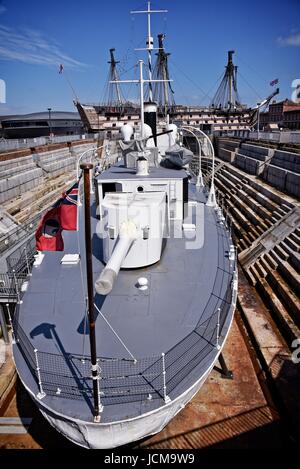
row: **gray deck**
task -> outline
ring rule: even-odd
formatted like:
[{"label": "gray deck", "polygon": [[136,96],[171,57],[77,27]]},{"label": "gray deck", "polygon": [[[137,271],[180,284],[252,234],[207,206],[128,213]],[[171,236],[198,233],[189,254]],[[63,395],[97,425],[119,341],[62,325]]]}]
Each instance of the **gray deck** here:
[{"label": "gray deck", "polygon": [[[217,354],[215,332],[217,320],[216,310],[220,307],[224,308],[222,336],[226,335],[232,316],[230,287],[233,267],[229,265],[228,253],[231,242],[225,229],[218,221],[214,210],[203,205],[204,245],[198,250],[186,250],[185,239],[168,239],[161,261],[157,264],[148,268],[129,271],[121,271],[111,294],[106,297],[96,295],[95,300],[102,313],[138,361],[138,365],[133,365],[127,352],[100,315],[96,319],[97,353],[100,357],[126,360],[100,362],[101,370],[112,379],[101,382],[102,388],[108,390],[103,399],[104,403],[103,422],[124,419],[161,406],[165,403],[162,398],[161,353],[166,353],[167,389],[169,396],[173,399],[193,384],[210,366]],[[33,347],[38,350],[44,382],[48,383],[47,395],[41,403],[50,407],[55,411],[77,418],[91,420],[90,387],[84,398],[73,389],[83,381],[74,379],[69,376],[89,376],[89,363],[81,364],[79,359],[81,355],[89,356],[89,343],[85,318],[85,296],[86,286],[85,275],[84,238],[79,239],[83,277],[82,287],[80,266],[63,266],[59,263],[64,254],[78,252],[77,232],[63,232],[65,253],[46,253],[42,265],[33,269],[33,275],[19,311],[20,341],[14,352],[18,370],[23,380],[33,392],[37,394],[37,384],[32,372],[34,365]],[[95,233],[93,241],[93,262],[95,279],[104,267],[101,261],[102,242]],[[136,387],[136,399],[125,393],[121,398],[116,391],[118,385],[112,378],[120,373],[127,374],[126,387]],[[136,286],[137,280],[141,275],[149,279],[149,289],[145,292],[139,291]],[[202,193],[197,193],[194,186],[190,184],[190,198],[204,203],[205,199]],[[149,375],[154,394],[159,398],[149,401],[145,399],[149,391]],[[64,390],[64,386],[73,390],[68,397],[67,391],[56,397],[55,390],[59,387]],[[97,219],[93,217],[93,232],[96,232]],[[76,356],[66,365],[65,356]],[[81,208],[80,213],[80,227],[83,222]],[[50,373],[44,371],[49,368]]]},{"label": "gray deck", "polygon": [[[101,180],[112,180],[117,181],[118,177],[125,179],[136,179],[136,169],[132,169],[125,167],[122,163],[118,163],[118,165],[112,166],[107,170],[99,175],[97,179]],[[176,179],[181,179],[186,176],[186,172],[183,170],[177,170],[169,169],[161,167],[151,167],[151,179],[165,179],[169,178]],[[145,178],[149,178],[149,176],[145,176]]]}]

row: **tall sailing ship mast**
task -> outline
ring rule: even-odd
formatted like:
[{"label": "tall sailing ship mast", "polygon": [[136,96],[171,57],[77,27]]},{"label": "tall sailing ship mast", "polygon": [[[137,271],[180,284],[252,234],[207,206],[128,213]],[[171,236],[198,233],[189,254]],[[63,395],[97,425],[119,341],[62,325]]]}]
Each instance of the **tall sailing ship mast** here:
[{"label": "tall sailing ship mast", "polygon": [[119,75],[117,66],[120,62],[116,60],[114,55],[115,49],[111,47],[110,51],[110,60],[108,63],[110,64],[109,77],[109,83],[108,92],[107,105],[113,108],[118,108],[121,112],[124,107],[125,103],[125,99],[122,93],[120,86],[117,82],[119,79]]},{"label": "tall sailing ship mast", "polygon": [[[152,15],[167,13],[169,10],[155,10],[150,7],[152,2],[148,1],[146,10],[131,11],[133,15],[147,15],[147,29],[146,46],[135,51],[145,51],[147,55],[148,82],[146,84],[144,97],[145,101],[157,103],[158,109],[158,119],[165,122],[167,114],[174,123],[196,126],[208,133],[229,132],[236,130],[248,130],[255,125],[258,112],[257,108],[252,109],[242,104],[239,96],[237,84],[237,72],[238,68],[233,61],[234,50],[228,51],[228,61],[220,84],[209,106],[196,106],[180,105],[175,103],[174,91],[171,84],[169,66],[169,58],[170,54],[166,52],[164,46],[165,34],[158,34],[158,47],[154,48],[154,40],[151,29],[151,19]],[[110,66],[106,92],[106,101],[101,104],[83,104],[78,101],[74,102],[88,132],[108,131],[108,135],[118,134],[124,123],[130,123],[135,126],[139,123],[140,109],[138,104],[125,100],[120,84],[118,67],[119,61],[115,59],[115,49],[110,49]],[[280,90],[277,91],[263,101],[268,103]],[[153,68],[153,51],[156,51],[156,61]]]},{"label": "tall sailing ship mast", "polygon": [[158,105],[159,112],[163,115],[171,114],[175,111],[176,103],[175,105],[174,91],[171,84],[170,79],[170,75],[169,71],[168,60],[170,53],[166,53],[164,48],[164,44],[165,34],[158,34],[158,42],[159,46],[157,55],[157,59],[154,71],[154,78],[158,80],[164,80],[164,83],[155,83],[154,88],[154,101],[156,101]]},{"label": "tall sailing ship mast", "polygon": [[220,85],[211,103],[211,107],[219,110],[226,111],[232,111],[241,110],[241,104],[240,99],[237,88],[237,73],[238,67],[233,64],[233,55],[235,51],[231,50],[228,53],[228,62],[226,66],[224,75]]}]

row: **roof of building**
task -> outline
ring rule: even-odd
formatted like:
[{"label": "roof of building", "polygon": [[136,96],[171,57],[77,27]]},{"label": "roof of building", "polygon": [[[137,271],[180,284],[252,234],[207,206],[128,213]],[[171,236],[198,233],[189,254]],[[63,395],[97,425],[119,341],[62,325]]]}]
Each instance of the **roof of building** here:
[{"label": "roof of building", "polygon": [[[40,112],[22,115],[20,115],[0,116],[0,121],[14,121],[21,120],[19,121],[29,120],[27,121],[36,120],[48,120],[49,118],[49,111],[43,111],[45,112]],[[54,111],[51,111],[51,119],[54,120],[81,120],[79,114],[76,112]]]},{"label": "roof of building", "polygon": [[277,102],[276,100],[271,103],[270,102],[270,106],[274,105],[278,105],[282,104],[289,107],[291,106],[295,106],[298,104],[293,101],[288,99],[284,99],[286,100],[282,100]]},{"label": "roof of building", "polygon": [[289,107],[289,109],[285,111],[285,115],[287,113],[299,111],[298,112],[300,111],[300,103],[297,105]]}]

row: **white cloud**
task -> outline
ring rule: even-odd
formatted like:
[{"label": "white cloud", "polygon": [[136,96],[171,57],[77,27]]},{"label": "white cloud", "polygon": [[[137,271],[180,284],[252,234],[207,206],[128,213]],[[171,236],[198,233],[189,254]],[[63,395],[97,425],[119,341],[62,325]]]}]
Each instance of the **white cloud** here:
[{"label": "white cloud", "polygon": [[40,32],[32,29],[24,28],[18,30],[0,24],[0,59],[5,60],[18,61],[31,64],[35,64],[58,67],[60,63],[63,63],[66,68],[81,68],[86,67],[86,65],[64,53],[57,42],[46,37]]},{"label": "white cloud", "polygon": [[277,41],[279,45],[284,46],[296,46],[300,47],[300,34],[291,34],[290,36],[284,37],[278,37]]}]

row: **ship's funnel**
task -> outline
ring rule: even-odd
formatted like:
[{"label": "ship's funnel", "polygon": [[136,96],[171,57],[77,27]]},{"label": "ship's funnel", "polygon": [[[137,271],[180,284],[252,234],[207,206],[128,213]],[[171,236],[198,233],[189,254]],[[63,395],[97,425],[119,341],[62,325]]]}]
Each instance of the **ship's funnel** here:
[{"label": "ship's funnel", "polygon": [[[146,102],[144,105],[144,122],[149,125],[152,131],[152,135],[156,136],[157,132],[157,104],[154,102]],[[158,138],[154,137],[155,146],[157,146],[157,139]]]}]

